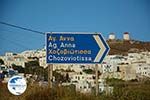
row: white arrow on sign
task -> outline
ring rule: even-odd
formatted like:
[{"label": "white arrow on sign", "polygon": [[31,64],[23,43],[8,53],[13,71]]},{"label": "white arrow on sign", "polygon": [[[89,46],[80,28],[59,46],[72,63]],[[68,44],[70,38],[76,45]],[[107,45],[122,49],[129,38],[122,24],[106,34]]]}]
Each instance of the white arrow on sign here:
[{"label": "white arrow on sign", "polygon": [[100,48],[100,49],[95,59],[94,58],[94,62],[99,62],[104,53],[106,49],[106,48],[98,35],[93,35],[93,36],[97,43]]}]

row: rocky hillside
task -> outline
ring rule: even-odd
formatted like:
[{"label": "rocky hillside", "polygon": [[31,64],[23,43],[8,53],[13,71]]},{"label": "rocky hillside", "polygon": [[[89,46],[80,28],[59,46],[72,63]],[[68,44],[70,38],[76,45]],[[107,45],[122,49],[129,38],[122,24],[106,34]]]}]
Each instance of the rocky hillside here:
[{"label": "rocky hillside", "polygon": [[150,51],[150,42],[134,41],[136,40],[128,41],[119,40],[115,40],[111,41],[113,40],[108,40],[107,42],[110,47],[110,52],[109,53],[110,55],[115,54],[121,54],[125,55],[130,52],[137,52],[146,51]]}]

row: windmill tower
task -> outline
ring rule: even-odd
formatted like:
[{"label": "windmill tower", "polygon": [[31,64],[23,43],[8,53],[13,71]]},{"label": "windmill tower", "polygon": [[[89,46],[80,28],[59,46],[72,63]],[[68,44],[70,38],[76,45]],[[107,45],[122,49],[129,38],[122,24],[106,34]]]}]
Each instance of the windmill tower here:
[{"label": "windmill tower", "polygon": [[109,40],[115,40],[116,38],[115,34],[114,33],[110,33],[109,36]]},{"label": "windmill tower", "polygon": [[123,40],[128,41],[130,40],[130,37],[128,32],[125,32],[123,35]]}]

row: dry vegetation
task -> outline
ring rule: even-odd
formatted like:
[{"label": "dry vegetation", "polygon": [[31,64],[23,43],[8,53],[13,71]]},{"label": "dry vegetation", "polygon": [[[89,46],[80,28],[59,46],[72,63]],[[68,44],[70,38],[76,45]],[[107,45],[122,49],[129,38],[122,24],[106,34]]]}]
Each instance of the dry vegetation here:
[{"label": "dry vegetation", "polygon": [[8,89],[7,88],[6,84],[1,84],[0,87],[0,100],[150,100],[150,82],[143,83],[131,82],[124,82],[117,84],[117,81],[114,85],[113,83],[114,89],[114,93],[111,95],[99,94],[99,96],[97,97],[93,94],[95,93],[89,94],[82,94],[78,92],[75,92],[74,88],[72,86],[68,87],[54,87],[54,89],[53,90],[45,87],[40,87],[36,85],[32,86],[28,85],[28,87],[25,93],[20,96],[15,96],[9,93]]}]

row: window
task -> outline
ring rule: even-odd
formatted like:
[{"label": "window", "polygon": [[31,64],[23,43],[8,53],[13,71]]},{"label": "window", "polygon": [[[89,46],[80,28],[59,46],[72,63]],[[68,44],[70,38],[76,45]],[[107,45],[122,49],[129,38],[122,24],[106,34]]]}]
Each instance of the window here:
[{"label": "window", "polygon": [[144,66],[144,70],[147,70],[149,68],[145,67]]},{"label": "window", "polygon": [[100,89],[99,89],[101,93],[102,91],[101,87]]},{"label": "window", "polygon": [[78,80],[80,80],[80,77],[78,75]]},{"label": "window", "polygon": [[117,72],[120,72],[120,69],[118,65],[117,68]]}]

